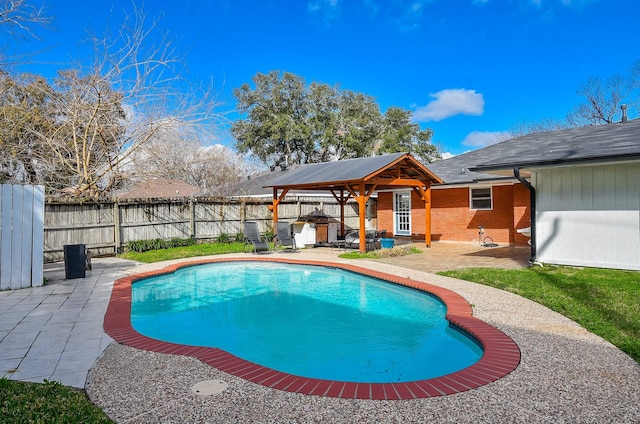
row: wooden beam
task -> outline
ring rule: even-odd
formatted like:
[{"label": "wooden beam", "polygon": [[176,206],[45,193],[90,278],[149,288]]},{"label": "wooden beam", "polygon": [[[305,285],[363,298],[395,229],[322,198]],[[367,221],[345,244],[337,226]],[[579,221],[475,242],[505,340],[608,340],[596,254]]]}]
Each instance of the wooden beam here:
[{"label": "wooden beam", "polygon": [[420,196],[425,203],[425,243],[426,247],[430,248],[432,243],[431,234],[431,189],[430,185],[425,187],[415,187],[413,188]]},{"label": "wooden beam", "polygon": [[364,181],[361,181],[359,185],[359,192],[360,194],[357,199],[359,207],[359,250],[362,254],[366,252],[366,228],[365,230],[366,222],[366,202],[368,197],[364,194],[366,190]]},{"label": "wooden beam", "polygon": [[420,187],[425,185],[425,182],[420,180],[400,178],[387,178],[377,177],[368,181],[368,182],[373,183],[379,185],[395,186],[414,187]]},{"label": "wooden beam", "polygon": [[278,219],[278,206],[280,202],[284,199],[289,190],[288,188],[284,188],[281,194],[278,196],[278,188],[274,187],[273,190],[273,201],[272,205],[269,205],[269,209],[273,212],[273,224],[272,229],[275,235]]},{"label": "wooden beam", "polygon": [[330,190],[331,193],[338,202],[340,206],[340,225],[341,223],[340,231],[340,235],[343,237],[345,234],[345,229],[344,216],[345,218],[344,209],[345,205],[352,196],[349,192],[345,198],[344,188],[341,188],[339,197],[336,193],[334,189]]}]

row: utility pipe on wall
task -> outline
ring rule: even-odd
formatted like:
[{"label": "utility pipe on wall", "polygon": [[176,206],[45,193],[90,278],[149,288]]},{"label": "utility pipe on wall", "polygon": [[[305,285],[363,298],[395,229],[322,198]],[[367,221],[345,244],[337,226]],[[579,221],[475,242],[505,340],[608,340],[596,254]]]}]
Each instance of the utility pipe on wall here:
[{"label": "utility pipe on wall", "polygon": [[533,264],[535,263],[537,254],[536,239],[536,195],[535,188],[531,184],[531,183],[521,176],[520,172],[520,168],[516,167],[513,170],[515,178],[519,180],[530,192],[530,210],[531,232],[531,250],[530,263]]}]

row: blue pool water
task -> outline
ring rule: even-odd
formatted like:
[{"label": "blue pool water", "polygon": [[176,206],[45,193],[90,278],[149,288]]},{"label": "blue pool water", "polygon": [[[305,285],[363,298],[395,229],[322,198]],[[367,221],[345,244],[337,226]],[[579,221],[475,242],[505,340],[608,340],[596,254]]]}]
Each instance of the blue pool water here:
[{"label": "blue pool water", "polygon": [[444,317],[446,309],[442,302],[426,293],[343,270],[323,267],[259,262],[227,262],[187,267],[170,274],[145,279],[134,283],[132,289],[132,326],[141,334],[164,341],[197,346],[217,347],[246,360],[283,372],[305,377],[341,381],[379,383],[415,381],[440,376],[468,367],[480,359],[483,350],[473,341],[450,327]]}]

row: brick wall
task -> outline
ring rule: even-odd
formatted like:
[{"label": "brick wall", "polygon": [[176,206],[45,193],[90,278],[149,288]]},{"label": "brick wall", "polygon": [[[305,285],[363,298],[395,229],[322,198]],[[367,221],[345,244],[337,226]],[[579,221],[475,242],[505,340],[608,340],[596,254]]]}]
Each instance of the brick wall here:
[{"label": "brick wall", "polygon": [[377,226],[378,230],[387,230],[387,235],[392,236],[394,227],[393,216],[393,193],[384,192],[382,193],[378,193],[377,212]]},{"label": "brick wall", "polygon": [[[440,241],[478,242],[478,228],[481,224],[485,229],[485,236],[491,237],[496,243],[503,244],[527,245],[528,238],[516,233],[516,229],[530,226],[529,213],[529,191],[520,184],[493,187],[493,210],[469,210],[469,188],[452,188],[432,190],[432,240]],[[378,228],[387,230],[391,232],[393,228],[393,193],[378,193]],[[424,238],[425,215],[424,204],[418,195],[413,191],[412,196],[412,229],[413,237]]]}]

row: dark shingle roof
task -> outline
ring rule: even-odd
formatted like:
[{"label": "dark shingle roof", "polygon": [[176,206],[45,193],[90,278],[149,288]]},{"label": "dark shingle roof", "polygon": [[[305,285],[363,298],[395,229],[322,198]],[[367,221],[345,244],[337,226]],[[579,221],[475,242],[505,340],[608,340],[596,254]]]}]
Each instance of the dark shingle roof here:
[{"label": "dark shingle roof", "polygon": [[428,165],[429,169],[444,180],[445,184],[461,184],[473,182],[492,181],[509,178],[487,173],[498,170],[506,170],[508,175],[515,166],[524,168],[533,166],[588,161],[604,161],[640,158],[640,119],[627,122],[576,128],[540,133],[535,133],[512,139]]},{"label": "dark shingle roof", "polygon": [[528,168],[538,166],[584,162],[599,162],[632,159],[640,159],[640,119],[621,123],[615,123],[532,134],[512,139],[481,150],[490,150],[491,157],[477,162],[474,169],[478,171],[488,171],[518,167]]},{"label": "dark shingle roof", "polygon": [[296,185],[358,180],[363,178],[383,168],[392,162],[405,155],[407,153],[395,153],[385,155],[311,164],[290,168],[280,174],[281,175],[277,178],[264,185],[271,186],[283,186],[295,184]]},{"label": "dark shingle roof", "polygon": [[428,168],[444,181],[444,184],[461,184],[473,182],[488,181],[494,181],[501,178],[491,174],[484,174],[477,172],[470,171],[470,169],[480,163],[492,159],[493,149],[487,150],[494,146],[490,146],[485,148],[469,152],[459,155],[437,162],[428,165]]},{"label": "dark shingle roof", "polygon": [[284,172],[289,172],[303,165],[295,165],[288,168],[284,171],[279,167],[275,167],[273,171],[269,170],[257,174],[251,175],[237,185],[235,191],[237,196],[260,196],[265,195],[272,196],[272,189],[269,187],[272,181],[281,178]]},{"label": "dark shingle roof", "polygon": [[[320,189],[325,191],[329,185],[341,186],[342,183],[362,180],[374,176],[380,176],[379,171],[384,170],[390,171],[390,167],[402,165],[402,178],[407,178],[433,181],[437,181],[433,174],[415,159],[406,153],[395,153],[385,155],[319,163],[290,166],[285,169],[277,167],[273,170],[254,175],[240,183],[237,187],[237,196],[252,196],[272,194],[272,187],[280,187],[290,186],[299,192],[316,189],[315,184],[325,188]],[[384,181],[377,181],[384,186]]]}]

